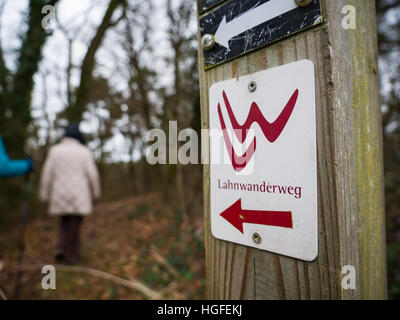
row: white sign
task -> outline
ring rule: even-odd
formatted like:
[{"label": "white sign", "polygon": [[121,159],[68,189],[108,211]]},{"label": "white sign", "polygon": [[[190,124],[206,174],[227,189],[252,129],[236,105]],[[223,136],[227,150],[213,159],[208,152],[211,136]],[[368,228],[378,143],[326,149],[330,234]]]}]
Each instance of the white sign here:
[{"label": "white sign", "polygon": [[219,82],[212,85],[209,92],[210,138],[210,188],[211,222],[212,234],[217,238],[309,261],[314,260],[318,253],[317,230],[317,182],[316,135],[314,65],[311,60],[303,60],[230,80]]}]

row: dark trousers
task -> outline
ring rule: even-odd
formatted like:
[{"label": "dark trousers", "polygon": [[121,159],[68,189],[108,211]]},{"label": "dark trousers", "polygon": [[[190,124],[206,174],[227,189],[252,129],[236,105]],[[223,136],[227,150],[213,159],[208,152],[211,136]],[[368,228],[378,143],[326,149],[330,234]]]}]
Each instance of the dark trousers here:
[{"label": "dark trousers", "polygon": [[80,255],[80,228],[83,218],[79,215],[62,215],[60,221],[59,244],[59,248],[63,251],[66,258],[69,259],[79,259]]}]

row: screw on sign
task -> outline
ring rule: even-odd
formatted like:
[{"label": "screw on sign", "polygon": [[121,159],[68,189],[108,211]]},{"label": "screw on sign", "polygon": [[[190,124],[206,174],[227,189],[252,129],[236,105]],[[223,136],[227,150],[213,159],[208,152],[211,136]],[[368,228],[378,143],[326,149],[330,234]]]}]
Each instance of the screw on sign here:
[{"label": "screw on sign", "polygon": [[249,85],[248,86],[250,92],[254,92],[256,90],[257,86],[256,82],[254,81],[250,81]]},{"label": "screw on sign", "polygon": [[203,48],[203,49],[208,50],[212,49],[212,48],[215,44],[215,38],[214,36],[209,34],[205,34],[202,38],[201,40],[201,44]]},{"label": "screw on sign", "polygon": [[260,234],[256,232],[254,232],[252,237],[253,241],[257,244],[261,243],[262,239]]}]

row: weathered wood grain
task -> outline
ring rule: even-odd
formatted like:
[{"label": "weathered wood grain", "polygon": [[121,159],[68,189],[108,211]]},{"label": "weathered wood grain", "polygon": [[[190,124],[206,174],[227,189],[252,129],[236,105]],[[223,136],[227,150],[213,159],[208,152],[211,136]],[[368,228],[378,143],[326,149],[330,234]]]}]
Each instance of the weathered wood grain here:
[{"label": "weathered wood grain", "polygon": [[[202,50],[199,50],[202,128],[209,128],[208,99],[208,89],[215,82],[245,75],[303,59],[311,59],[315,64],[316,90],[318,180],[318,219],[319,253],[317,259],[311,263],[215,239],[211,234],[210,223],[209,182],[209,166],[204,164],[204,207],[206,246],[207,290],[208,298],[215,299],[381,299],[386,297],[386,269],[381,125],[377,52],[375,7],[373,0],[333,1],[322,0],[326,21],[323,25],[296,35],[235,60],[207,71],[202,68]],[[357,273],[357,289],[345,291],[341,286],[342,277],[341,270],[344,265],[353,265]],[[357,13],[357,29],[347,30],[342,28],[342,8],[346,5],[354,5]]]}]

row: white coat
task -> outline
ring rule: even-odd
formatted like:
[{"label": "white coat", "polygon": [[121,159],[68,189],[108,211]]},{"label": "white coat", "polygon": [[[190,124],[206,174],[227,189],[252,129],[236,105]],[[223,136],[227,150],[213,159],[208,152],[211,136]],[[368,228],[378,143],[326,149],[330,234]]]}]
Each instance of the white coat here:
[{"label": "white coat", "polygon": [[92,200],[100,197],[100,186],[98,173],[93,156],[87,147],[83,145],[78,141],[72,138],[63,138],[61,142],[51,148],[43,167],[40,185],[39,196],[41,200],[49,203],[49,215],[63,215],[68,214],[87,215],[92,212]]}]

